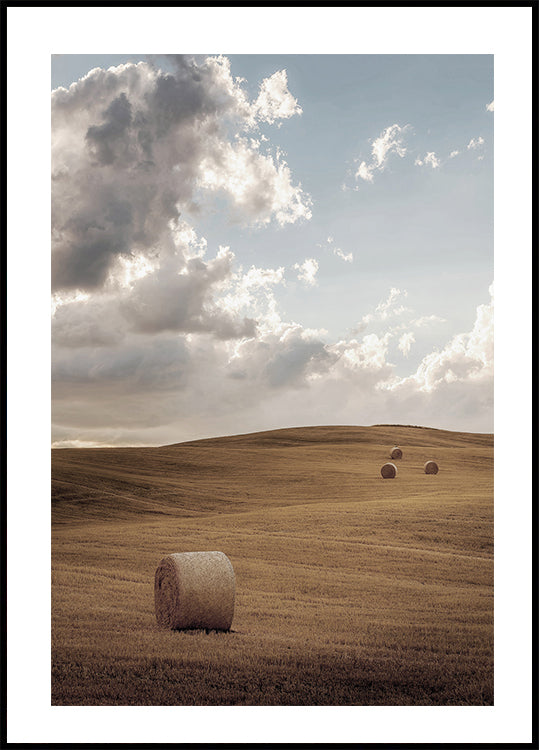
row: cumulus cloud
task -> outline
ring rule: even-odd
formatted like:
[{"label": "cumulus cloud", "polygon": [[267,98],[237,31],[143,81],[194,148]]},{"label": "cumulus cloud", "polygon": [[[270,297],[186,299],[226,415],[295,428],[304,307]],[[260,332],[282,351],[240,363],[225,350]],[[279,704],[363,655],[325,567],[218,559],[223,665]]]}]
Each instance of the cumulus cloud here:
[{"label": "cumulus cloud", "polygon": [[386,300],[380,302],[377,306],[375,311],[379,314],[382,320],[386,319],[391,315],[400,315],[409,310],[409,308],[399,303],[402,299],[407,297],[407,291],[392,287]]},{"label": "cumulus cloud", "polygon": [[164,73],[147,63],[127,64],[106,70],[94,69],[68,89],[59,88],[52,93],[52,282],[54,290],[96,290],[104,286],[119,257],[163,255],[173,246],[170,225],[183,213],[195,215],[218,193],[229,202],[234,220],[262,226],[273,220],[282,225],[310,218],[310,199],[298,185],[294,185],[290,169],[280,154],[261,153],[259,140],[246,138],[261,119],[272,122],[301,112],[288,90],[284,70],[262,83],[258,100],[250,103],[238,79],[232,77],[227,57],[208,57],[199,62],[177,56],[175,73]]},{"label": "cumulus cloud", "polygon": [[457,335],[440,351],[435,351],[424,357],[415,373],[407,378],[398,379],[389,386],[393,391],[412,386],[423,392],[430,393],[443,384],[472,382],[492,384],[493,375],[494,333],[493,329],[494,299],[493,284],[489,290],[491,297],[491,303],[477,307],[475,324],[471,332]]},{"label": "cumulus cloud", "polygon": [[415,161],[415,165],[418,166],[430,165],[434,169],[440,167],[441,162],[436,156],[435,152],[428,152],[423,159],[417,157]]},{"label": "cumulus cloud", "polygon": [[375,167],[373,164],[369,165],[364,161],[362,161],[359,166],[356,172],[356,179],[359,177],[365,181],[372,182],[374,178]]},{"label": "cumulus cloud", "polygon": [[199,187],[205,190],[225,193],[232,205],[234,218],[239,221],[246,217],[250,223],[264,225],[275,219],[281,226],[298,220],[311,218],[311,201],[303,192],[300,186],[293,186],[291,180],[291,172],[286,162],[282,158],[260,153],[257,144],[243,139],[238,139],[233,143],[227,142],[221,143],[202,159]]},{"label": "cumulus cloud", "polygon": [[[284,268],[270,269],[259,268],[252,266],[245,274],[241,268],[232,276],[231,283],[226,286],[217,300],[219,307],[235,317],[243,315],[246,320],[256,320],[256,336],[260,338],[281,328],[282,324],[275,295],[275,289],[281,285],[285,287]],[[234,343],[234,352],[236,352],[237,343]],[[234,358],[238,353],[234,353]]]},{"label": "cumulus cloud", "polygon": [[173,265],[164,264],[157,273],[146,276],[137,283],[135,291],[120,301],[120,309],[131,330],[140,333],[151,334],[163,331],[175,331],[192,332],[201,331],[210,332],[221,338],[232,338],[255,335],[255,321],[247,318],[238,319],[216,304],[213,298],[215,287],[231,277],[234,255],[226,248],[221,248],[214,259],[205,263],[198,259],[188,260],[184,273],[178,273]]},{"label": "cumulus cloud", "polygon": [[293,268],[298,271],[298,278],[308,286],[315,286],[317,283],[316,276],[319,266],[317,260],[313,258],[308,258],[301,264],[294,264]]},{"label": "cumulus cloud", "polygon": [[378,138],[373,141],[372,148],[372,152],[374,163],[377,168],[382,168],[385,164],[390,153],[395,153],[402,158],[406,154],[406,149],[403,144],[403,134],[408,126],[401,127],[397,123],[386,128]]},{"label": "cumulus cloud", "polygon": [[483,146],[485,142],[483,137],[482,136],[478,136],[478,138],[472,138],[469,142],[467,146],[468,151],[469,150],[474,150]]},{"label": "cumulus cloud", "polygon": [[373,333],[364,335],[360,340],[355,339],[339,342],[328,349],[333,353],[338,355],[338,365],[337,369],[342,376],[344,371],[356,372],[360,371],[377,372],[377,379],[383,380],[385,375],[389,374],[391,367],[386,361],[390,334],[386,333],[382,336]]},{"label": "cumulus cloud", "polygon": [[397,154],[401,159],[405,155],[407,150],[404,144],[404,134],[409,127],[408,125],[402,126],[398,124],[394,124],[384,129],[378,138],[372,140],[371,157],[370,163],[363,161],[360,163],[355,175],[356,179],[360,178],[369,182],[373,181],[375,172],[384,170],[387,164],[390,154]]},{"label": "cumulus cloud", "polygon": [[353,252],[345,253],[339,248],[337,247],[333,249],[334,254],[338,257],[339,257],[344,261],[349,263],[353,262]]},{"label": "cumulus cloud", "polygon": [[260,91],[256,100],[253,105],[253,109],[256,117],[261,120],[269,123],[273,123],[277,120],[285,119],[297,114],[301,114],[302,110],[297,101],[288,90],[288,83],[286,70],[276,71],[271,77],[264,80],[260,86]]},{"label": "cumulus cloud", "polygon": [[412,345],[415,341],[415,337],[413,332],[403,333],[399,340],[398,345],[398,349],[402,352],[404,356],[408,356]]},{"label": "cumulus cloud", "polygon": [[254,335],[256,324],[254,319],[219,301],[223,288],[234,282],[234,254],[226,247],[220,247],[214,258],[203,260],[206,249],[206,242],[199,239],[192,229],[183,223],[176,223],[173,229],[174,251],[160,257],[156,266],[142,264],[135,258],[130,266],[119,258],[106,284],[92,294],[55,295],[55,310],[52,321],[53,345],[66,347],[109,346],[117,344],[130,333],[151,335],[167,331],[188,333],[205,332],[220,338],[235,338]]},{"label": "cumulus cloud", "polygon": [[449,158],[455,158],[458,154],[459,156],[460,151],[458,149],[454,149],[456,150],[451,151],[449,155]]}]

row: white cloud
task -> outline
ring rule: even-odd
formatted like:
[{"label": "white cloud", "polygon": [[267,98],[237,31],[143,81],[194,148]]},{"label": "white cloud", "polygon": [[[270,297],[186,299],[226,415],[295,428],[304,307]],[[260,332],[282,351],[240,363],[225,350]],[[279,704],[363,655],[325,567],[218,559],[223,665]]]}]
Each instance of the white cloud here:
[{"label": "white cloud", "polygon": [[225,290],[225,294],[218,299],[220,307],[236,315],[242,311],[257,319],[258,324],[275,326],[275,300],[272,288],[277,285],[285,284],[284,275],[284,266],[276,269],[265,269],[252,266],[245,274],[241,270],[233,275],[233,283]]},{"label": "white cloud", "polygon": [[374,177],[375,165],[368,166],[365,161],[362,161],[359,166],[356,172],[356,180],[358,176],[359,177],[364,180],[369,182],[373,181]]},{"label": "white cloud", "polygon": [[266,287],[271,284],[272,285],[282,283],[284,276],[284,268],[280,267],[277,269],[263,269],[252,266],[246,274],[241,278],[241,282],[244,287],[251,289],[253,288]]},{"label": "white cloud", "polygon": [[483,374],[493,375],[494,355],[494,283],[489,288],[489,293],[491,298],[489,303],[478,306],[473,330],[470,334],[467,344],[467,354],[471,357],[481,362],[483,367]]},{"label": "white cloud", "polygon": [[134,254],[131,256],[120,256],[117,262],[117,266],[114,270],[112,278],[122,286],[126,287],[130,287],[138,280],[154,272],[157,266],[156,260],[149,258],[143,254]]},{"label": "white cloud", "polygon": [[333,250],[334,254],[341,258],[344,261],[349,263],[353,262],[353,252],[345,253],[339,248],[334,248]]},{"label": "white cloud", "polygon": [[484,145],[485,142],[483,137],[481,136],[480,136],[476,139],[472,138],[468,144],[467,147],[468,150],[472,149],[476,149]]},{"label": "white cloud", "polygon": [[493,101],[486,105],[486,110],[490,112],[494,112],[494,99]]},{"label": "white cloud", "polygon": [[402,352],[404,356],[408,356],[412,345],[415,341],[415,337],[412,331],[404,334],[399,338],[398,349]]},{"label": "white cloud", "polygon": [[434,169],[440,167],[441,162],[436,156],[435,152],[428,152],[424,158],[422,159],[419,157],[416,158],[415,163],[416,166],[430,165]]},{"label": "white cloud", "polygon": [[481,305],[477,308],[475,324],[471,332],[457,335],[440,351],[435,351],[424,357],[415,374],[396,381],[391,385],[391,389],[397,390],[411,385],[424,393],[431,393],[443,384],[474,382],[491,385],[493,377],[493,358],[494,336],[493,327],[494,305],[493,284],[489,290],[492,299],[488,305]]},{"label": "white cloud", "polygon": [[402,127],[397,124],[395,124],[386,128],[379,137],[373,141],[372,152],[376,168],[380,169],[384,167],[390,153],[395,153],[402,158],[406,154],[406,149],[403,144],[403,140],[402,135],[405,131],[407,126]]},{"label": "white cloud", "polygon": [[403,158],[407,151],[403,141],[403,135],[409,127],[408,125],[402,126],[394,124],[384,129],[378,138],[373,140],[371,152],[372,156],[370,165],[363,161],[361,162],[356,172],[355,177],[371,182],[373,181],[375,171],[383,171],[387,163],[390,154],[394,153]]},{"label": "white cloud", "polygon": [[294,269],[299,271],[298,275],[298,279],[302,280],[308,286],[313,286],[317,284],[316,277],[315,279],[319,266],[315,258],[307,258],[301,265],[296,263],[293,267]]},{"label": "white cloud", "polygon": [[194,227],[183,221],[178,219],[170,221],[169,226],[176,254],[181,247],[181,253],[186,261],[195,258],[203,258],[207,250],[207,240],[203,237],[198,237]]},{"label": "white cloud", "polygon": [[287,73],[285,69],[274,73],[271,77],[264,79],[260,87],[260,92],[257,99],[252,106],[257,119],[270,123],[272,123],[279,119],[289,118],[297,114],[301,114],[302,110],[297,101],[291,94],[288,89]]},{"label": "white cloud", "polygon": [[391,316],[400,315],[410,310],[401,304],[399,306],[397,303],[407,296],[407,291],[391,287],[388,298],[384,301],[380,302],[375,309],[375,312],[379,314],[380,318],[384,320]]},{"label": "white cloud", "polygon": [[454,158],[461,153],[460,152],[458,149],[454,149],[456,150],[451,151],[449,155],[449,158]]},{"label": "white cloud", "polygon": [[388,366],[386,360],[390,335],[387,333],[380,337],[375,333],[364,335],[360,341],[355,339],[345,342],[340,342],[334,346],[329,348],[330,351],[339,353],[340,358],[339,365],[350,371],[365,370],[373,371],[380,370],[385,370]]},{"label": "white cloud", "polygon": [[[327,246],[332,249],[333,253],[344,261],[349,263],[353,262],[353,252],[346,253],[339,247],[334,246],[334,239],[332,236],[328,236],[327,241]],[[319,247],[323,247],[323,244],[317,243]]]},{"label": "white cloud", "polygon": [[261,154],[252,144],[243,139],[239,139],[233,143],[223,142],[214,148],[201,162],[201,175],[199,186],[205,190],[224,193],[232,201],[233,217],[237,220],[262,225],[267,224],[274,218],[280,226],[300,220],[298,219],[311,219],[310,198],[304,194],[300,185],[293,186],[291,180],[291,172],[286,162],[279,157],[275,159],[270,155]]}]

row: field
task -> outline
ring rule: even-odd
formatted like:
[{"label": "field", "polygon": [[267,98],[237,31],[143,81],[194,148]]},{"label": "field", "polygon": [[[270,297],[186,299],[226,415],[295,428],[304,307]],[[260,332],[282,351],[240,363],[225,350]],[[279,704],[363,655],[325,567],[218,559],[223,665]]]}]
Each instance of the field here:
[{"label": "field", "polygon": [[[411,427],[382,425],[369,427],[336,426],[295,428],[191,442],[157,448],[61,449],[52,451],[52,705],[493,705],[493,436]],[[153,596],[154,574],[159,561],[170,552],[221,550],[230,557],[237,580],[234,618],[230,632],[166,631],[156,625]],[[396,479],[381,479],[380,470],[394,444],[404,449]],[[438,475],[423,474],[423,464],[431,458],[441,467]]]}]

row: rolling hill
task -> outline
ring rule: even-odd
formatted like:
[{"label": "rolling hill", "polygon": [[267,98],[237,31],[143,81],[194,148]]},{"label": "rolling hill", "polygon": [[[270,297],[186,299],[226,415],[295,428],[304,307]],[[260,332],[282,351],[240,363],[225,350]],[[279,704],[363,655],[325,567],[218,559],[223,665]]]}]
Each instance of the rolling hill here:
[{"label": "rolling hill", "polygon": [[[58,705],[485,705],[493,704],[493,436],[396,425],[378,425],[369,427],[337,426],[303,427],[200,440],[154,448],[57,449],[52,452],[52,703]],[[215,549],[227,553],[236,573],[236,606],[231,632],[165,631],[156,625],[153,602],[153,576],[160,559],[171,552]],[[379,471],[394,444],[403,449],[396,479],[383,480]],[[424,475],[423,464],[431,458],[441,466],[438,475]]]}]

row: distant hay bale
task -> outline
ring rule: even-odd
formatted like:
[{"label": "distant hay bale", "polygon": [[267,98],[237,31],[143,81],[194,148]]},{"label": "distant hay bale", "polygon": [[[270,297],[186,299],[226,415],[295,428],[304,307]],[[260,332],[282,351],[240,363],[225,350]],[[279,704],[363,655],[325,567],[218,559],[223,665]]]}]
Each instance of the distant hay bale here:
[{"label": "distant hay bale", "polygon": [[392,463],[388,462],[382,466],[381,470],[381,474],[383,478],[395,478],[397,474],[397,467]]},{"label": "distant hay bale", "polygon": [[229,630],[233,619],[235,592],[235,574],[230,560],[224,553],[217,551],[174,553],[162,559],[158,566],[155,574],[154,593],[156,618],[159,625],[172,629],[193,629],[200,628],[220,630]]},{"label": "distant hay bale", "polygon": [[398,447],[393,447],[390,453],[390,458],[395,459],[401,459],[403,454],[402,455],[402,450]]},{"label": "distant hay bale", "polygon": [[424,470],[426,474],[437,474],[439,470],[437,463],[431,460],[426,462],[424,466]]}]

